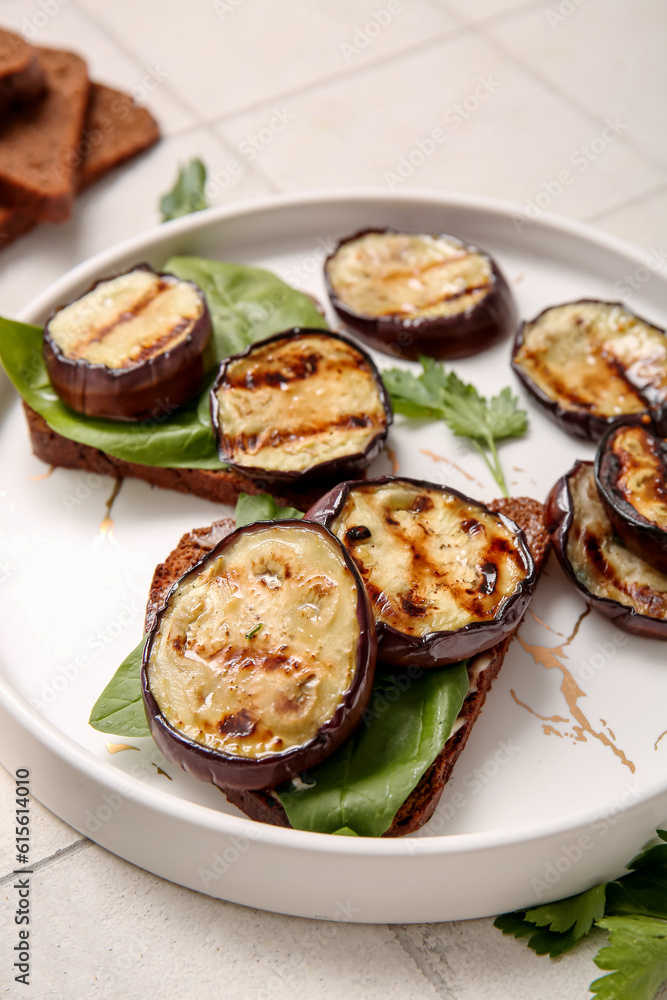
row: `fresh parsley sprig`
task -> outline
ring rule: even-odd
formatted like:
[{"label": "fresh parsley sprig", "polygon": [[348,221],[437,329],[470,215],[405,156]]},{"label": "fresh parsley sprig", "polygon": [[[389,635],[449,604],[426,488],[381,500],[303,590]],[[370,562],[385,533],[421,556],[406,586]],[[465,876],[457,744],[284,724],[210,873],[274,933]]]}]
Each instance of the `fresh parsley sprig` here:
[{"label": "fresh parsley sprig", "polygon": [[569,950],[596,927],[609,932],[609,943],[600,950],[594,960],[599,969],[610,970],[610,974],[593,981],[590,988],[598,1000],[653,1000],[661,984],[667,980],[667,831],[657,830],[658,836],[664,843],[647,848],[628,864],[629,873],[614,881],[596,886],[576,896],[535,908],[502,915],[496,919],[495,926],[507,934],[528,938],[527,945],[539,954],[548,954],[553,958]]},{"label": "fresh parsley sprig", "polygon": [[160,209],[162,216],[162,223],[208,208],[208,203],[205,192],[207,173],[206,165],[199,159],[194,157],[185,166],[181,167],[176,181],[171,191],[162,196],[160,203]]},{"label": "fresh parsley sprig", "polygon": [[395,368],[383,371],[382,376],[395,411],[410,417],[442,419],[456,436],[467,438],[483,458],[504,496],[508,496],[507,486],[495,443],[506,439],[522,436],[528,428],[527,412],[518,408],[518,399],[513,396],[509,387],[504,388],[495,396],[488,399],[482,396],[472,384],[466,384],[452,371],[446,372],[443,365],[427,357],[419,357],[423,372],[417,377],[411,372]]}]

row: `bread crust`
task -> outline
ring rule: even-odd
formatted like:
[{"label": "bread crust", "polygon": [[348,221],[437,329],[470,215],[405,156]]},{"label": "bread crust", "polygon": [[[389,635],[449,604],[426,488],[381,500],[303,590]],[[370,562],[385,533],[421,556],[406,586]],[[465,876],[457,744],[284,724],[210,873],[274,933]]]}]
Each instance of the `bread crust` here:
[{"label": "bread crust", "polygon": [[11,117],[4,123],[0,137],[0,203],[28,213],[38,220],[57,222],[69,218],[76,189],[76,178],[80,156],[79,149],[89,96],[89,80],[85,61],[73,53],[61,50],[40,48],[36,50],[38,63],[46,82],[46,90],[43,99]]},{"label": "bread crust", "polygon": [[[516,631],[490,650],[470,660],[468,670],[472,683],[459,715],[459,728],[445,744],[437,758],[399,809],[384,837],[394,837],[416,832],[432,817],[448,780],[481,711],[493,681],[498,674],[514,634]],[[234,526],[230,518],[213,522],[210,526],[194,530],[184,535],[165,561],[156,568],[150,590],[146,616],[146,632],[152,628],[156,614],[174,583],[197,563]],[[521,527],[539,573],[545,563],[550,543],[543,521],[543,505],[532,498],[520,497],[496,500],[486,506],[509,517]],[[255,821],[286,827],[291,825],[281,803],[271,791],[248,791],[221,789],[230,802]]]},{"label": "bread crust", "polygon": [[88,139],[87,153],[82,160],[77,183],[79,192],[85,190],[118,166],[154,145],[160,138],[159,126],[148,110],[135,102],[130,95],[105,85],[92,82],[84,130],[84,134]]},{"label": "bread crust", "polygon": [[35,50],[19,35],[0,29],[0,118],[9,112],[41,97],[45,89],[45,81],[43,72],[39,64]]},{"label": "bread crust", "polygon": [[[160,139],[160,130],[155,120],[145,108],[135,104],[131,97],[121,91],[92,82],[83,135],[87,143],[77,177],[77,192],[83,192],[118,166],[154,145]],[[0,206],[0,251],[17,238],[33,229],[38,223],[37,219],[26,210]]]},{"label": "bread crust", "polygon": [[[80,469],[117,478],[137,478],[157,487],[197,496],[215,503],[234,506],[240,493],[255,494],[265,491],[267,486],[232,469],[216,470],[154,467],[117,459],[96,448],[75,442],[51,430],[44,419],[24,402],[33,452],[36,456],[49,465],[74,469]],[[311,487],[299,490],[283,486],[279,491],[271,490],[272,494],[280,504],[294,507],[305,512],[327,487]]]},{"label": "bread crust", "polygon": [[37,225],[37,221],[28,213],[17,209],[7,208],[0,206],[0,251],[20,236],[30,231]]}]

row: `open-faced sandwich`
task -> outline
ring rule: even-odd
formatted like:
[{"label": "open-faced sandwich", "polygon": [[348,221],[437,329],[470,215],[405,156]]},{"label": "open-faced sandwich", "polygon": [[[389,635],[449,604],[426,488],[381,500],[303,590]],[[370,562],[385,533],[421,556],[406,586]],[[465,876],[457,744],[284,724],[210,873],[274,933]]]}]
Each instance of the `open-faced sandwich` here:
[{"label": "open-faced sandwich", "polygon": [[279,500],[305,510],[327,485],[364,471],[384,446],[392,419],[391,405],[376,366],[368,354],[349,340],[329,330],[312,297],[296,291],[270,273],[256,268],[196,258],[173,258],[159,274],[146,264],[96,282],[93,287],[49,316],[45,329],[0,320],[0,358],[23,399],[34,453],[50,465],[82,469],[119,478],[131,477],[221,503],[234,504],[240,493],[257,493],[269,485]]},{"label": "open-faced sandwich", "polygon": [[443,487],[411,480],[386,478],[342,484],[300,520],[259,521],[236,528],[227,520],[187,534],[155,573],[148,603],[142,677],[144,703],[153,736],[166,757],[197,776],[218,786],[230,801],[255,820],[321,832],[395,836],[418,830],[432,815],[520,621],[549,547],[540,503],[523,497],[485,505]]}]

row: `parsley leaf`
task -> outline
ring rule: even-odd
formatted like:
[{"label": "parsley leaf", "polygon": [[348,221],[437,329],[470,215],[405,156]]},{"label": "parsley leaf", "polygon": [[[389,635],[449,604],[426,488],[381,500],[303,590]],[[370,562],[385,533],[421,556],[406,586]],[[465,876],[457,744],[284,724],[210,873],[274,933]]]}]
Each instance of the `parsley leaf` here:
[{"label": "parsley leaf", "polygon": [[200,159],[193,158],[184,166],[180,168],[178,177],[171,191],[162,196],[159,204],[163,222],[187,215],[207,208],[208,204],[205,192],[207,173],[206,167]]},{"label": "parsley leaf", "polygon": [[[632,871],[619,879],[609,883],[606,890],[607,900],[605,916],[644,915],[667,919],[667,842],[647,849],[630,862],[627,867]],[[658,837],[663,841],[667,841],[667,831],[657,830]]]},{"label": "parsley leaf", "polygon": [[629,872],[617,880],[594,887],[574,897],[538,907],[499,916],[494,923],[500,930],[517,938],[528,937],[527,945],[539,954],[549,954],[553,959],[571,948],[595,927],[611,932],[609,944],[601,949],[594,960],[600,969],[612,970],[610,975],[598,979],[590,987],[599,1000],[653,1000],[661,984],[667,981],[667,832],[659,829],[656,833],[663,843],[646,848],[628,864]]},{"label": "parsley leaf", "polygon": [[589,932],[595,921],[599,920],[603,917],[605,908],[605,885],[598,885],[576,896],[528,910],[525,919],[539,926],[547,925],[552,932],[564,932],[572,929],[577,940]]},{"label": "parsley leaf", "polygon": [[452,371],[446,373],[444,366],[427,357],[420,357],[423,372],[418,376],[401,369],[387,369],[382,374],[384,384],[390,395],[394,410],[407,416],[443,420],[455,435],[467,438],[482,456],[505,497],[509,495],[496,448],[496,442],[525,434],[528,425],[526,412],[518,408],[518,398],[513,396],[509,387],[502,389],[499,394],[488,399],[482,396],[472,384],[466,384]]},{"label": "parsley leaf", "polygon": [[599,926],[610,932],[609,944],[602,948],[594,960],[597,966],[604,970],[617,970],[594,981],[590,988],[598,1000],[653,1000],[659,988],[667,979],[667,921],[643,916],[610,917],[599,922]]},{"label": "parsley leaf", "polygon": [[569,898],[517,913],[507,914],[497,918],[494,925],[507,934],[511,934],[517,938],[530,935],[527,945],[538,954],[548,954],[553,958],[571,949],[578,940],[589,932],[595,922],[603,917],[605,910],[605,885],[599,885],[580,894]]},{"label": "parsley leaf", "polygon": [[300,519],[304,516],[302,512],[292,507],[280,507],[272,496],[266,493],[251,495],[240,493],[235,510],[235,520],[237,528],[260,520],[270,520],[291,518]]}]

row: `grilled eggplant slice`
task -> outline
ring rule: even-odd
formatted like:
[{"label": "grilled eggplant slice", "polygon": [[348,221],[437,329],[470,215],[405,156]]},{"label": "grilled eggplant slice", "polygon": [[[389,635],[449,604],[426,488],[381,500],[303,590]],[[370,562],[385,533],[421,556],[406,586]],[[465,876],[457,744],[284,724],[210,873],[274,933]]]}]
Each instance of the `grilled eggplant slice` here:
[{"label": "grilled eggplant slice", "polygon": [[168,414],[201,390],[209,361],[208,350],[212,335],[211,319],[203,294],[196,284],[168,274],[159,274],[147,265],[141,265],[121,275],[98,281],[86,294],[54,312],[46,325],[43,351],[48,374],[56,393],[72,409],[91,416],[122,420],[136,420]]},{"label": "grilled eggplant slice", "polygon": [[601,440],[596,457],[595,470],[596,482],[600,498],[614,530],[626,547],[662,573],[667,574],[667,441],[653,435],[642,427],[621,426],[611,429]]},{"label": "grilled eggplant slice", "polygon": [[257,343],[223,363],[211,391],[211,412],[221,461],[267,483],[291,481],[302,478],[339,478],[365,469],[384,446],[392,418],[391,406],[379,372],[368,354],[341,336],[312,329],[295,329]]},{"label": "grilled eggplant slice", "polygon": [[165,756],[199,778],[224,788],[257,789],[273,787],[320,763],[351,735],[370,699],[376,656],[376,637],[370,602],[356,568],[342,545],[321,524],[284,520],[250,524],[227,535],[171,589],[158,613],[145,648],[142,675],[144,701],[154,739]]},{"label": "grilled eggplant slice", "polygon": [[512,631],[526,609],[536,578],[535,566],[520,530],[512,520],[451,489],[412,479],[387,477],[339,484],[312,507],[305,516],[329,527],[351,554],[368,589],[375,615],[381,661],[397,666],[437,667],[455,662],[490,648]]},{"label": "grilled eggplant slice", "polygon": [[593,463],[578,461],[570,471],[556,483],[549,496],[545,509],[545,524],[551,535],[555,552],[566,574],[592,608],[613,621],[620,628],[634,634],[654,638],[667,639],[667,577],[625,547],[618,539],[603,506],[597,489]]},{"label": "grilled eggplant slice", "polygon": [[529,392],[552,419],[573,436],[596,440],[610,427],[622,422],[652,426],[658,434],[667,433],[667,339],[665,332],[627,310],[621,303],[581,300],[548,308],[522,327],[515,342],[512,367]]},{"label": "grilled eggplant slice", "polygon": [[487,253],[452,236],[406,233],[387,229],[362,231],[341,241],[325,263],[325,277],[331,302],[341,319],[371,346],[395,357],[415,360],[422,354],[438,359],[460,358],[476,354],[515,331],[518,320],[516,306],[507,282],[495,262]]}]

